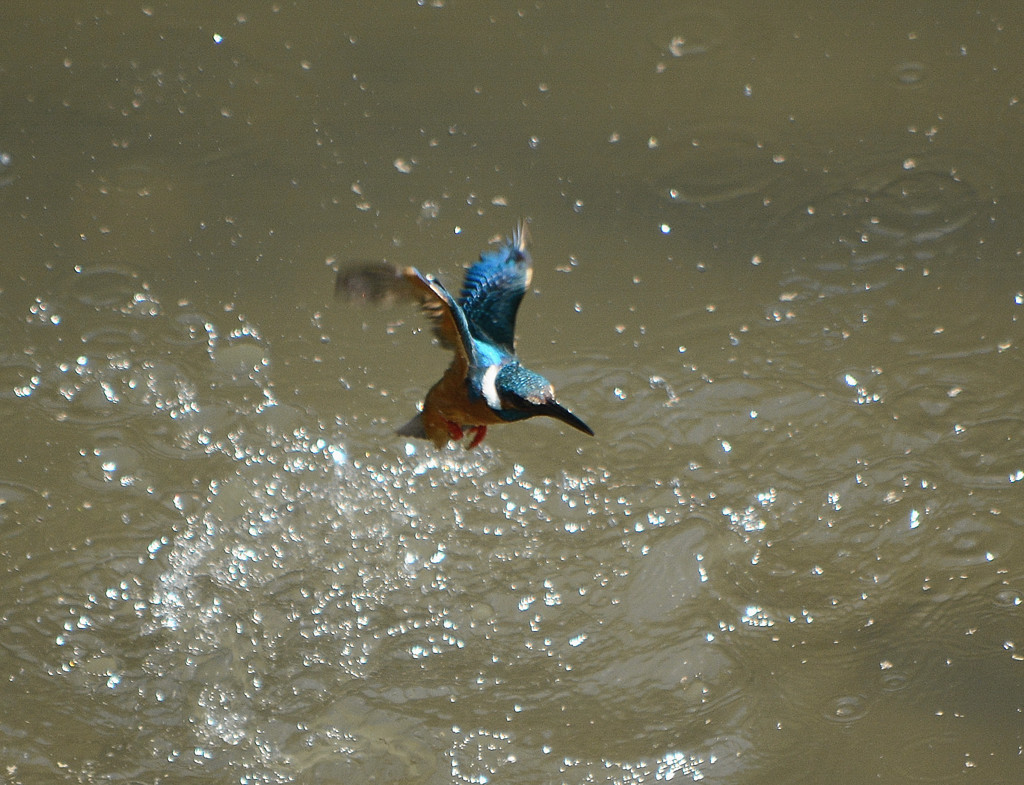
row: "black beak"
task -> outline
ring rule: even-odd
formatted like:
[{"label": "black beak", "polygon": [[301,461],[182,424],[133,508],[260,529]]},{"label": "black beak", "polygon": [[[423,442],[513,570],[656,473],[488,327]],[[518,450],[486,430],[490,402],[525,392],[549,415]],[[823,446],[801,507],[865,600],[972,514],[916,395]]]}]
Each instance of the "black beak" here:
[{"label": "black beak", "polygon": [[593,437],[594,432],[588,425],[570,411],[555,401],[551,401],[540,406],[538,414],[549,416],[559,420]]}]

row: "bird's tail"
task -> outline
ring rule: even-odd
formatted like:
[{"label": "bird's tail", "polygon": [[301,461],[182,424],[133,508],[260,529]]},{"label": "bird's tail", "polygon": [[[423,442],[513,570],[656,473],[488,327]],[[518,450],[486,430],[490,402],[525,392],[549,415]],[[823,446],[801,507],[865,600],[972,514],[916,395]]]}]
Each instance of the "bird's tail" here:
[{"label": "bird's tail", "polygon": [[424,439],[428,438],[425,429],[421,412],[419,413],[401,427],[396,430],[396,434],[407,437]]}]

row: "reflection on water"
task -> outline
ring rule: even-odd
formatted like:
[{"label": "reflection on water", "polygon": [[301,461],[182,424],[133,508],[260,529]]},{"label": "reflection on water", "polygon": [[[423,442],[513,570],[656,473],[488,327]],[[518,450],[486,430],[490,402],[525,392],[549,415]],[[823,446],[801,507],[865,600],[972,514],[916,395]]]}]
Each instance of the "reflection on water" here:
[{"label": "reflection on water", "polygon": [[[284,8],[163,19],[164,9],[74,23],[68,51],[44,35],[18,54],[0,139],[8,265],[0,286],[0,410],[8,442],[0,468],[0,573],[7,677],[0,681],[0,744],[8,780],[276,782],[953,782],[975,773],[988,783],[1018,780],[1024,676],[1020,347],[1024,298],[1017,227],[1017,106],[999,71],[970,58],[978,44],[1008,70],[1021,47],[1009,19],[887,20],[901,40],[884,42],[855,10],[840,19],[750,19],[751,9],[652,8],[650,18],[609,7],[572,26],[547,7],[479,14],[437,2],[393,10],[388,22],[326,7],[311,15]],[[498,429],[474,452],[404,442],[392,433],[449,357],[427,345],[418,313],[345,309],[330,300],[335,259],[379,258],[449,272],[510,223],[509,213],[534,216],[538,281],[520,325],[538,366],[600,433],[581,443],[552,421]],[[992,134],[960,144],[950,116],[975,126],[976,93],[1001,111],[982,118]],[[810,60],[846,89],[816,97],[797,77]],[[870,119],[872,133],[838,128],[833,113]],[[495,41],[524,56],[494,63]],[[955,66],[978,76],[968,83],[944,78]],[[41,123],[47,111],[86,123]],[[466,62],[439,59],[455,41]]]}]

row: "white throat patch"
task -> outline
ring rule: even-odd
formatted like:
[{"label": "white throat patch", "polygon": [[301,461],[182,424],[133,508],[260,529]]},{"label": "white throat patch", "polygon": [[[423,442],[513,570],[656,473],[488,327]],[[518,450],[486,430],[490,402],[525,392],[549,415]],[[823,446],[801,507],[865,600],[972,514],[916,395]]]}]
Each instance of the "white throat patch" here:
[{"label": "white throat patch", "polygon": [[487,366],[481,381],[481,386],[483,394],[488,405],[491,409],[500,410],[503,408],[499,394],[496,387],[496,378],[501,368],[498,364]]}]

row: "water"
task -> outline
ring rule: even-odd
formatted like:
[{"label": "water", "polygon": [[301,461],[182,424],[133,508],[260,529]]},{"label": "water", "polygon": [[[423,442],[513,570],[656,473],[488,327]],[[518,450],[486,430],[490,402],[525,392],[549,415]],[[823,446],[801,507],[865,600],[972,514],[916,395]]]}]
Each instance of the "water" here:
[{"label": "water", "polygon": [[[1021,361],[1021,10],[1008,2],[954,10],[917,2],[883,9],[725,4],[462,6],[440,2],[357,9],[330,4],[248,6],[72,4],[56,18],[29,4],[7,8],[0,146],[0,211],[6,255],[0,278],[0,408],[7,445],[0,463],[0,618],[3,622],[0,753],[8,782],[131,782],[876,783],[1019,782],[1024,744],[1024,613]],[[348,260],[384,259],[438,273],[455,287],[464,264],[523,215],[532,218],[534,284],[520,311],[520,353],[597,432],[596,438],[542,419],[493,429],[478,451],[439,450],[393,436],[448,361],[414,310],[360,308],[332,299],[334,267]]]}]

